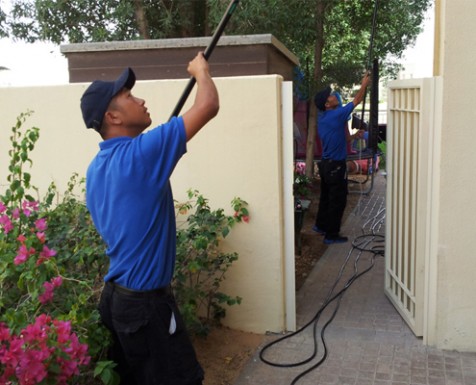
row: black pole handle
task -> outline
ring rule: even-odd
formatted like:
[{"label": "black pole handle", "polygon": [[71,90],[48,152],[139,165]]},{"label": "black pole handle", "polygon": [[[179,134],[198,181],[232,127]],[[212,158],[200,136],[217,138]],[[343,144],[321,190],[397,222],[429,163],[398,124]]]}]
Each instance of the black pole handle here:
[{"label": "black pole handle", "polygon": [[[366,70],[371,73],[373,53],[373,47],[376,29],[377,23],[378,4],[378,0],[375,0],[374,5],[372,23],[372,28],[369,47],[368,54],[368,59],[367,66]],[[366,99],[367,91],[365,91],[363,99],[361,114],[361,120],[359,129],[362,129],[364,120],[365,110]]]},{"label": "black pole handle", "polygon": [[[207,61],[212,53],[227,24],[238,4],[240,0],[232,0],[229,5],[216,30],[213,36],[211,41],[205,50],[203,55]],[[174,109],[169,119],[169,121],[180,113],[181,110],[191,92],[196,82],[196,78],[191,77],[177,104]]]}]

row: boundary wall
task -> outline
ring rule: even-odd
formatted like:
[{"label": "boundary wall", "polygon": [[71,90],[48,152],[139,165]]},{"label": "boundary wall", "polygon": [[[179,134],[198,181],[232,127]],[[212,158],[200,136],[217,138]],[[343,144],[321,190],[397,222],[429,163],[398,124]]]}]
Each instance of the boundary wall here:
[{"label": "boundary wall", "polygon": [[[258,333],[295,330],[294,238],[292,188],[292,86],[279,75],[215,78],[220,97],[221,108],[217,117],[188,143],[188,151],[180,161],[171,179],[175,200],[186,201],[188,188],[195,189],[209,199],[212,208],[223,208],[232,215],[230,203],[235,196],[248,201],[250,214],[250,223],[236,225],[224,243],[224,248],[239,253],[239,258],[228,272],[223,291],[243,298],[242,304],[228,308],[224,324],[235,329]],[[60,192],[65,191],[69,179],[75,171],[83,178],[89,162],[98,150],[99,134],[85,128],[79,107],[80,97],[90,83],[79,83],[50,87],[0,88],[0,104],[3,110],[0,125],[0,192],[7,186],[9,137],[12,128],[21,112],[34,111],[25,123],[25,128],[35,126],[40,128],[40,138],[31,156],[33,163],[31,170],[33,185],[38,187],[41,195],[45,193],[48,185],[54,180]],[[136,96],[145,99],[154,125],[167,120],[186,84],[187,80],[152,80],[137,82],[133,91]],[[182,111],[187,109],[195,97],[192,93]]]}]

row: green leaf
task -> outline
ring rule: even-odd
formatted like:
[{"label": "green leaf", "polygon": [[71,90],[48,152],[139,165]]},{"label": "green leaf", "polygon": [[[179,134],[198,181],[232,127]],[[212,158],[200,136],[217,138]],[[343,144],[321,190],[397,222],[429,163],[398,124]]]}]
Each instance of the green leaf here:
[{"label": "green leaf", "polygon": [[224,227],[222,230],[222,235],[224,239],[229,233],[230,231],[230,228],[228,227]]}]

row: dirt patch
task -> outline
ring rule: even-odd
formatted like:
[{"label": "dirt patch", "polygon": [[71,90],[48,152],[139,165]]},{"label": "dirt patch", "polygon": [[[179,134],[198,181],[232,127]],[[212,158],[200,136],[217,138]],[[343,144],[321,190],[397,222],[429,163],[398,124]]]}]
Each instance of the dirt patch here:
[{"label": "dirt patch", "polygon": [[196,349],[198,358],[205,372],[205,378],[204,385],[231,385],[235,382],[244,366],[248,360],[254,353],[264,339],[263,335],[238,331],[224,327],[220,327],[212,330],[206,338],[200,337],[193,338],[193,342]]},{"label": "dirt patch", "polygon": [[[213,329],[206,338],[195,337],[193,341],[200,362],[205,371],[205,378],[204,385],[233,385],[245,364],[264,340],[263,335],[239,331],[223,327]],[[326,250],[328,246],[323,243],[323,238],[311,230],[317,213],[319,190],[319,181],[315,180],[312,185],[311,204],[304,217],[301,238],[302,245],[301,254],[295,256],[295,272],[296,290],[300,289],[313,267]],[[360,198],[358,194],[349,194],[343,222],[357,205]]]}]

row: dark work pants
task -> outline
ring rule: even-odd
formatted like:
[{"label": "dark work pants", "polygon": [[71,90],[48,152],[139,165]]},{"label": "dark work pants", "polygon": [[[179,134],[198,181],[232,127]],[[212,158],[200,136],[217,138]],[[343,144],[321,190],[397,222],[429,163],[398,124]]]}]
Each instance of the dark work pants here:
[{"label": "dark work pants", "polygon": [[[120,385],[202,385],[203,371],[196,358],[195,352],[185,329],[184,323],[176,305],[174,297],[171,293],[143,292],[132,292],[128,293],[110,283],[106,283],[101,296],[99,307],[102,322],[112,332],[113,344],[109,352],[109,358],[119,365],[115,368],[121,377]],[[176,324],[175,330],[170,330],[172,312],[174,316]]]},{"label": "dark work pants", "polygon": [[347,186],[346,161],[337,161],[322,159],[319,165],[319,173],[321,181],[321,189],[318,210],[315,225],[320,229],[326,232],[326,237],[332,238],[339,235],[341,222],[347,201],[347,195],[348,191]]}]

